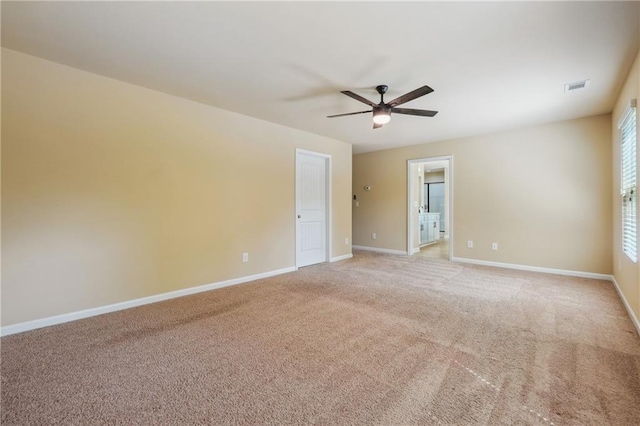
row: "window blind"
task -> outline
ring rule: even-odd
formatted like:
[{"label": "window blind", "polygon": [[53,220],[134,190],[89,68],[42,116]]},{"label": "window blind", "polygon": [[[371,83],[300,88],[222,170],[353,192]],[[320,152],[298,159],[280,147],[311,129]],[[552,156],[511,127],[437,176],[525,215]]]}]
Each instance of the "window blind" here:
[{"label": "window blind", "polygon": [[633,100],[630,107],[624,116],[619,126],[621,134],[621,179],[622,225],[622,244],[623,252],[626,254],[635,262],[637,261],[637,163],[636,106],[636,102]]}]

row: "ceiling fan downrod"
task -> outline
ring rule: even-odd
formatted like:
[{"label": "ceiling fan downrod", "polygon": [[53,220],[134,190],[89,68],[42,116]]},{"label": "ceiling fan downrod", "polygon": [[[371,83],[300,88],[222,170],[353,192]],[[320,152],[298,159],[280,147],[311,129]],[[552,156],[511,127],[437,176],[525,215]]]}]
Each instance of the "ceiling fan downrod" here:
[{"label": "ceiling fan downrod", "polygon": [[380,104],[381,106],[384,105],[384,95],[387,91],[388,90],[388,86],[386,85],[378,85],[376,88],[377,92],[381,95],[381,100]]}]

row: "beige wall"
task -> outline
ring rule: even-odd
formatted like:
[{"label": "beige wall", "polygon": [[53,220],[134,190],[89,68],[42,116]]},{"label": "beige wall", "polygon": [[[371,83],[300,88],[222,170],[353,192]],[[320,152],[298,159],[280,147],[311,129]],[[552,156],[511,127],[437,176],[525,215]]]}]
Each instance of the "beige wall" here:
[{"label": "beige wall", "polygon": [[[612,116],[613,181],[612,186],[613,226],[613,256],[614,276],[622,291],[635,313],[636,317],[640,319],[640,263],[634,263],[623,252],[621,246],[621,211],[620,188],[620,133],[617,127],[618,122],[632,99],[640,99],[640,53],[634,63],[616,103]],[[636,164],[640,164],[640,157]],[[640,149],[636,150],[640,155]]]},{"label": "beige wall", "polygon": [[431,172],[425,173],[425,177],[424,182],[427,183],[434,183],[444,182],[445,180],[444,175],[444,171],[439,171],[441,172]]},{"label": "beige wall", "polygon": [[[294,180],[295,148],[301,148],[333,155],[333,240],[332,257],[351,253],[351,246],[344,244],[345,238],[351,239],[351,145],[236,114],[3,49],[2,54],[2,258],[2,325],[6,325],[294,266]],[[241,263],[241,252],[250,252],[250,262]]]},{"label": "beige wall", "polygon": [[[611,116],[607,114],[494,134],[355,155],[353,162],[354,191],[360,201],[360,207],[354,210],[353,232],[355,245],[407,251],[407,223],[407,160],[447,155],[453,155],[453,191],[454,195],[453,248],[456,257],[607,274],[612,273],[611,234],[612,213],[610,204],[611,194]],[[466,247],[466,240],[473,240],[475,246],[472,250]],[[500,250],[491,251],[491,242],[498,242]],[[365,185],[372,185],[373,189],[367,192],[360,190]],[[371,232],[377,232],[377,240],[370,239]]]}]

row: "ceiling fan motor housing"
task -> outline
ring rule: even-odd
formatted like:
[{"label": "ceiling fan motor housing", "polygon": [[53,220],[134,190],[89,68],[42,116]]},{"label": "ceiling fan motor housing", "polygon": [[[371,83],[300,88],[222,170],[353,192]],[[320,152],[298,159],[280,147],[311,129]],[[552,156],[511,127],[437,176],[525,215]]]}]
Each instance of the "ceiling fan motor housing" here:
[{"label": "ceiling fan motor housing", "polygon": [[378,85],[376,88],[377,92],[381,95],[385,94],[387,91],[388,90],[388,86],[386,85]]}]

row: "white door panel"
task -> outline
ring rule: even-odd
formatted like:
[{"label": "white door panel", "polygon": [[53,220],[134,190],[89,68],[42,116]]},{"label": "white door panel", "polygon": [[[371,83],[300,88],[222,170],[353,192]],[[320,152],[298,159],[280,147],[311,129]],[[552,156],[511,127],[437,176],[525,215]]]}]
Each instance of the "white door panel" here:
[{"label": "white door panel", "polygon": [[327,261],[327,159],[323,157],[305,153],[300,152],[296,153],[296,213],[297,217],[296,236],[296,266],[300,267]]}]

